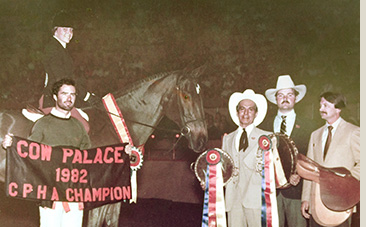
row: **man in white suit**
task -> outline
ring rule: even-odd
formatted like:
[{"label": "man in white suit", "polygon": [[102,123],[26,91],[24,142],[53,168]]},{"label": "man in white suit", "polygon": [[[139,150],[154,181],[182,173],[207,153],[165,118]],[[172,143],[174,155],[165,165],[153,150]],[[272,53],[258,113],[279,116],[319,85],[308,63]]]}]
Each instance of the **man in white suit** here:
[{"label": "man in white suit", "polygon": [[[261,135],[268,135],[272,133],[262,130],[256,127],[262,122],[267,112],[267,102],[263,95],[255,94],[253,90],[247,89],[242,93],[236,92],[232,94],[229,100],[229,110],[232,120],[238,125],[238,129],[223,137],[222,149],[232,157],[235,169],[232,180],[227,183],[225,192],[226,210],[228,213],[228,226],[231,227],[261,226],[261,173],[256,170],[256,155],[258,148],[258,140]],[[243,137],[243,142],[240,141]]]},{"label": "man in white suit", "polygon": [[[340,115],[341,109],[345,107],[345,98],[340,93],[326,92],[320,96],[320,112],[321,118],[325,120],[326,124],[312,133],[309,144],[307,156],[324,167],[343,167],[347,169],[351,172],[352,176],[359,180],[360,178],[360,128],[344,120]],[[311,181],[306,181],[305,179],[303,186],[302,199],[302,204],[301,208],[303,216],[306,218],[310,218],[310,226],[322,226],[317,224],[311,215],[312,211],[311,196],[312,188],[316,185]],[[350,226],[350,218],[347,220],[339,226]],[[331,143],[327,143],[327,139]]]}]

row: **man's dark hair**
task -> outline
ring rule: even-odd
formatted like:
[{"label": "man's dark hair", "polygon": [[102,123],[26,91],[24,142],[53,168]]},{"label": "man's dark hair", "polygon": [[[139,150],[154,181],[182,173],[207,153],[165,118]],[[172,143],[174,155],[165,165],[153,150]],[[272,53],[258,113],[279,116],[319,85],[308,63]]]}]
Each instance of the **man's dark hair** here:
[{"label": "man's dark hair", "polygon": [[[293,91],[295,95],[295,97],[299,95],[299,93],[296,89],[292,88],[291,88]],[[275,97],[277,97],[278,91],[275,93]],[[282,90],[281,88],[280,90]]]},{"label": "man's dark hair", "polygon": [[335,105],[335,108],[341,109],[345,107],[346,107],[346,99],[341,93],[331,92],[325,92],[320,95],[320,98],[324,98],[327,101]]},{"label": "man's dark hair", "polygon": [[75,87],[76,89],[76,85],[75,81],[69,78],[66,78],[62,79],[54,83],[52,89],[52,94],[56,95],[56,97],[60,89],[63,85],[71,85]]}]

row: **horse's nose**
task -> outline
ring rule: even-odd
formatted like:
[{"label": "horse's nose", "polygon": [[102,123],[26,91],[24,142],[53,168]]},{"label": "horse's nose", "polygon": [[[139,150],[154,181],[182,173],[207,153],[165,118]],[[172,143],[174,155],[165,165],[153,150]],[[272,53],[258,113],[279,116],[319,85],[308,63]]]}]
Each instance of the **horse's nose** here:
[{"label": "horse's nose", "polygon": [[197,144],[196,149],[193,150],[197,153],[200,153],[204,151],[207,140],[207,137],[203,136],[199,136],[201,137],[197,140]]}]

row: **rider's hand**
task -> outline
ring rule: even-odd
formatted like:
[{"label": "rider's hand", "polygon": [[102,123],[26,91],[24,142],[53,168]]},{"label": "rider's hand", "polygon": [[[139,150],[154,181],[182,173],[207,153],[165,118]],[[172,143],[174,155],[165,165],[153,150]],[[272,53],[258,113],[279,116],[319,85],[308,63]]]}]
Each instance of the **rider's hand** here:
[{"label": "rider's hand", "polygon": [[89,92],[88,91],[89,95],[87,100],[84,100],[88,102],[90,106],[94,106],[100,103],[101,103],[101,101],[102,99],[94,93]]},{"label": "rider's hand", "polygon": [[125,146],[125,153],[129,155],[131,155],[132,149],[132,145],[128,144]]}]

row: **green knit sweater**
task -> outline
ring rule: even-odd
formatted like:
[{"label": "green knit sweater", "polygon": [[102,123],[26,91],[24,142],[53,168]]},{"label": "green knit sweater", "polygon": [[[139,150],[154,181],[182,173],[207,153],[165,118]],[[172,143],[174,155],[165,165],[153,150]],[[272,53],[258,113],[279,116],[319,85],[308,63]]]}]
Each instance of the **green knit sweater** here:
[{"label": "green knit sweater", "polygon": [[[71,146],[80,149],[86,149],[90,148],[91,144],[90,139],[85,129],[80,121],[72,117],[68,118],[60,118],[50,114],[39,119],[34,125],[32,129],[31,134],[28,138],[30,140],[52,146]],[[43,207],[52,207],[53,201],[41,201],[39,205]]]},{"label": "green knit sweater", "polygon": [[66,119],[57,117],[51,114],[49,114],[41,118],[35,123],[33,127],[30,135],[27,139],[37,142],[52,146],[71,146],[80,149],[86,149],[90,148],[91,144],[90,139],[88,135],[81,122],[76,119],[72,117]]}]

